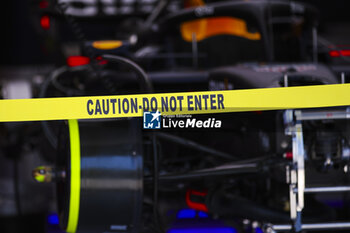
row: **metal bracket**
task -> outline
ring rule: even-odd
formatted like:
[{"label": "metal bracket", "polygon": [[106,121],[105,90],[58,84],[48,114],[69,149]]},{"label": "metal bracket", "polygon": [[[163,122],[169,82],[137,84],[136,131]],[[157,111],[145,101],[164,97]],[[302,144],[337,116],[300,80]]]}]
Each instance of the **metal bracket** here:
[{"label": "metal bracket", "polygon": [[[304,164],[305,156],[303,136],[302,125],[301,121],[295,121],[295,123],[291,130],[293,146],[293,166],[286,170],[289,183],[290,207],[290,214],[291,218],[294,222],[294,228],[296,232],[301,231],[301,226],[302,224],[301,219],[302,211],[304,207],[304,201],[305,179],[305,173]],[[294,190],[297,189],[297,192]]]}]

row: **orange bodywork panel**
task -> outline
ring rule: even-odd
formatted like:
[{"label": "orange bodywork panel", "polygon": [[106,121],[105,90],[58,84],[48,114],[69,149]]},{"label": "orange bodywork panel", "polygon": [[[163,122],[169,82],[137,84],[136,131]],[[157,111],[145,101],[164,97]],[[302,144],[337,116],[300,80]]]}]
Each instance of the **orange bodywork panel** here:
[{"label": "orange bodywork panel", "polygon": [[123,42],[118,40],[107,40],[103,41],[94,41],[92,44],[92,46],[96,49],[103,50],[107,50],[116,49],[122,46],[123,44]]},{"label": "orange bodywork panel", "polygon": [[194,34],[197,41],[200,41],[213,36],[220,35],[231,35],[245,38],[251,40],[260,40],[262,35],[258,32],[253,33],[248,31],[246,22],[244,20],[232,17],[216,17],[212,18],[199,19],[190,21],[181,24],[180,28],[182,37],[184,40],[190,42]]}]

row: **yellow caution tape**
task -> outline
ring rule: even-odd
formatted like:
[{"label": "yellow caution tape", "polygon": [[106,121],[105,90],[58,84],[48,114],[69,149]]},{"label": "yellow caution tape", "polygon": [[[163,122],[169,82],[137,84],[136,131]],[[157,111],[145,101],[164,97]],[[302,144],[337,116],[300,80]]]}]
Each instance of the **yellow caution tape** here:
[{"label": "yellow caution tape", "polygon": [[326,85],[295,87],[272,88],[241,90],[217,91],[153,94],[123,95],[113,96],[75,97],[55,98],[8,100],[0,100],[0,122],[23,121],[60,120],[73,119],[87,119],[104,118],[127,117],[138,117],[142,116],[144,111],[155,111],[159,110],[163,115],[217,113],[251,111],[276,110],[341,106],[346,106],[350,105],[350,84],[335,84],[333,85]]}]

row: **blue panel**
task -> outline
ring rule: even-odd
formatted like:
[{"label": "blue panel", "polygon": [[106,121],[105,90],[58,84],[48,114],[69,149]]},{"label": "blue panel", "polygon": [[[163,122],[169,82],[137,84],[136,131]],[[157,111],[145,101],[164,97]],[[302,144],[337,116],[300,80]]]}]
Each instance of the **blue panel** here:
[{"label": "blue panel", "polygon": [[234,228],[226,227],[209,227],[207,228],[185,228],[171,229],[166,232],[168,233],[237,233],[237,232]]},{"label": "blue panel", "polygon": [[57,214],[50,214],[47,216],[47,220],[50,225],[58,225],[59,223],[59,219]]},{"label": "blue panel", "polygon": [[179,210],[177,214],[177,219],[188,219],[195,218],[196,216],[196,211],[192,209],[181,209],[183,210]]},{"label": "blue panel", "polygon": [[208,216],[208,214],[206,212],[200,211],[199,210],[198,215],[200,218],[207,218]]},{"label": "blue panel", "polygon": [[258,227],[255,229],[255,233],[264,233],[262,229]]}]

